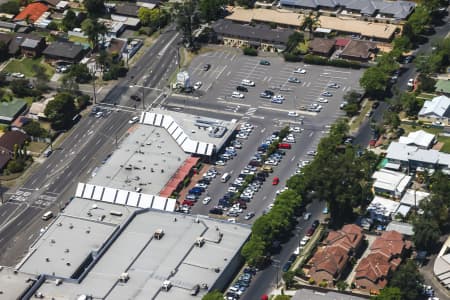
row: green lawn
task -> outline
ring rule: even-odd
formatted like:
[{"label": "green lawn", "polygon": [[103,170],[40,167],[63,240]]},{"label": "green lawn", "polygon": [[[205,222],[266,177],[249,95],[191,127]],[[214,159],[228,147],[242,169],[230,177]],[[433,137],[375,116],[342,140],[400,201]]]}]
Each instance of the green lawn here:
[{"label": "green lawn", "polygon": [[89,40],[86,38],[74,36],[69,36],[69,40],[76,43],[86,44],[89,45]]},{"label": "green lawn", "polygon": [[442,136],[438,136],[438,142],[440,142],[444,143],[444,144],[440,151],[442,152],[449,153],[450,153],[450,137]]},{"label": "green lawn", "polygon": [[17,72],[23,73],[26,77],[34,77],[35,75],[35,71],[33,70],[33,66],[37,65],[41,65],[42,66],[46,69],[46,72],[50,77],[54,74],[54,70],[51,66],[44,62],[42,58],[35,58],[37,59],[29,58],[23,58],[21,59],[14,59],[10,61],[4,69],[4,72],[8,72],[12,73]]},{"label": "green lawn", "polygon": [[405,131],[404,135],[408,135],[409,133],[414,131],[423,130],[429,133],[437,135],[443,131],[442,128],[430,127],[429,128],[418,125],[414,126],[416,127],[414,129],[412,125],[402,124],[401,126]]}]

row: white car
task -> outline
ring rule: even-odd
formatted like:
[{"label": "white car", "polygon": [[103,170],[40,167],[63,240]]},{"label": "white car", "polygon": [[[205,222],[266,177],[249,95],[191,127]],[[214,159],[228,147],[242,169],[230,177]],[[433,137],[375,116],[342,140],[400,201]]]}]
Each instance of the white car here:
[{"label": "white car", "polygon": [[137,116],[134,117],[127,122],[130,124],[134,124],[138,122],[139,121],[139,117]]},{"label": "white car", "polygon": [[26,76],[24,74],[16,72],[17,73],[12,73],[11,76],[17,78],[23,78]]},{"label": "white car", "polygon": [[236,218],[229,218],[227,221],[231,223],[236,223]]},{"label": "white car", "polygon": [[203,204],[206,205],[213,199],[210,197],[205,197],[202,201]]},{"label": "white car", "polygon": [[295,133],[300,133],[302,132],[302,128],[295,126],[297,127],[290,127],[290,131],[291,131]]},{"label": "white car", "polygon": [[271,99],[273,100],[280,101],[284,101],[285,99],[286,98],[282,95],[276,95]]},{"label": "white car", "polygon": [[306,70],[301,68],[296,68],[298,69],[294,70],[294,73],[299,74],[306,74]]},{"label": "white car", "polygon": [[222,160],[218,160],[218,162],[217,160],[215,164],[219,166],[224,166],[226,163]]},{"label": "white car", "polygon": [[412,87],[414,86],[414,79],[412,78],[411,77],[408,81],[407,86]]},{"label": "white car", "polygon": [[327,85],[329,89],[330,88],[338,89],[341,87],[336,83],[331,83]]},{"label": "white car", "polygon": [[233,92],[231,96],[234,98],[236,98],[243,99],[244,97],[245,96],[241,93],[234,91],[236,92]]},{"label": "white car", "polygon": [[256,84],[252,81],[247,79],[243,79],[241,82],[242,85],[246,86],[250,86],[254,87],[255,85]]},{"label": "white car", "polygon": [[327,99],[320,97],[318,100],[319,103],[328,103],[328,99]]},{"label": "white car", "polygon": [[195,90],[201,89],[199,88],[202,86],[202,82],[200,81],[198,82],[196,82],[193,87],[194,89]]},{"label": "white car", "polygon": [[288,114],[288,116],[295,117],[297,117],[299,114],[297,112],[293,111],[289,111]]}]

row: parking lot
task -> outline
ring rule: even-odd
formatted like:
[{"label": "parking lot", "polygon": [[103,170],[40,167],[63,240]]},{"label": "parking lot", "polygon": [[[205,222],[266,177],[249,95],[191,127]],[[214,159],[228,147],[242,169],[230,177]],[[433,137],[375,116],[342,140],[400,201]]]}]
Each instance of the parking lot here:
[{"label": "parking lot", "polygon": [[[258,110],[274,110],[286,113],[286,118],[293,120],[295,115],[288,116],[288,112],[294,111],[300,114],[316,116],[321,114],[333,117],[343,116],[343,112],[338,107],[343,101],[344,94],[351,90],[361,91],[358,81],[364,70],[357,70],[284,62],[282,58],[278,57],[263,58],[244,56],[237,49],[226,49],[219,51],[210,52],[197,56],[192,62],[189,71],[192,84],[199,81],[203,84],[195,94],[201,99],[211,102],[221,103],[227,105],[233,104],[248,107],[256,115]],[[249,92],[239,91],[245,98],[242,99],[232,97],[233,92],[237,92],[237,86],[241,86],[244,79],[254,81],[254,86],[245,86]],[[266,90],[271,90],[275,96],[280,95],[284,99],[281,104],[275,103],[270,98],[263,98],[259,95]],[[307,111],[309,107],[322,105],[321,113]],[[261,60],[269,61],[270,65],[260,65]],[[212,66],[206,72],[203,67],[206,63]],[[327,91],[332,94],[328,97],[320,95]],[[293,73],[298,69],[302,69],[306,72]],[[329,86],[336,83],[334,88]]]}]

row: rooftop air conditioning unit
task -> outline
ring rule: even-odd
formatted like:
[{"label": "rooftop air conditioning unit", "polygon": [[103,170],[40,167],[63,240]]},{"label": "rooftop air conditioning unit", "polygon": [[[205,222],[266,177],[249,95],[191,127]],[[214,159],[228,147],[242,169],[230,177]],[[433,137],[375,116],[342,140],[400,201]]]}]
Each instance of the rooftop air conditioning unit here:
[{"label": "rooftop air conditioning unit", "polygon": [[172,286],[171,282],[169,280],[165,280],[163,283],[162,288],[162,290],[167,292],[168,291],[169,291]]},{"label": "rooftop air conditioning unit", "polygon": [[205,238],[203,237],[198,237],[196,240],[195,244],[197,245],[195,246],[201,247],[203,246],[205,242]]},{"label": "rooftop air conditioning unit", "polygon": [[156,230],[154,234],[154,238],[158,240],[159,240],[164,236],[164,232],[163,229],[160,228]]},{"label": "rooftop air conditioning unit", "polygon": [[129,274],[126,272],[122,273],[119,277],[119,281],[125,283],[129,280]]}]

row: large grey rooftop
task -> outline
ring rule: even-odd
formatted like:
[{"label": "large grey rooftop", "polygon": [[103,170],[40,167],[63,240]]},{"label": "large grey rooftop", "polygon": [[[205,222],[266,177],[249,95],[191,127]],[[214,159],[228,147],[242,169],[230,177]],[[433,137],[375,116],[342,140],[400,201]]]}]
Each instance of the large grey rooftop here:
[{"label": "large grey rooftop", "polygon": [[[111,224],[111,228],[120,230],[106,251],[98,259],[80,283],[68,280],[57,286],[51,276],[36,290],[47,299],[74,299],[83,294],[92,296],[96,299],[191,299],[190,290],[195,284],[206,284],[211,288],[223,271],[237,254],[250,233],[250,227],[202,217],[150,210],[139,211],[121,230]],[[28,258],[45,267],[45,257],[50,256],[43,250],[50,250],[58,256],[69,246],[58,241],[49,247],[47,243],[39,244],[44,249],[38,249]],[[83,232],[78,236],[71,235],[72,231],[65,230],[69,244],[79,244],[78,248],[85,256],[92,246],[93,240],[84,241],[88,236]],[[160,291],[162,284],[165,280],[170,280],[173,286],[168,292]],[[91,225],[98,222],[93,220],[79,219],[84,222],[76,225],[91,226],[100,231],[97,226]],[[161,240],[154,239],[154,232],[159,229],[163,229],[164,235]],[[125,272],[129,274],[129,279],[126,283],[118,281],[120,275]],[[202,237],[206,240],[202,247],[195,246],[197,237]],[[66,277],[70,274],[62,269],[62,275],[55,271],[55,275]],[[54,232],[54,227],[62,228],[53,223],[48,232]],[[98,237],[96,244],[104,243],[104,237]],[[197,299],[201,298],[206,290],[197,295]],[[69,207],[68,212],[76,210]],[[79,208],[84,204],[77,204]]]},{"label": "large grey rooftop", "polygon": [[0,299],[20,299],[25,290],[29,288],[33,283],[36,278],[36,276],[17,271],[14,269],[6,267],[0,267]]},{"label": "large grey rooftop", "polygon": [[132,129],[128,136],[122,141],[109,159],[97,171],[95,175],[89,182],[91,184],[132,191],[136,191],[140,187],[142,193],[156,195],[161,191],[176,171],[189,156],[180,148],[172,137],[162,128],[136,124]]}]

